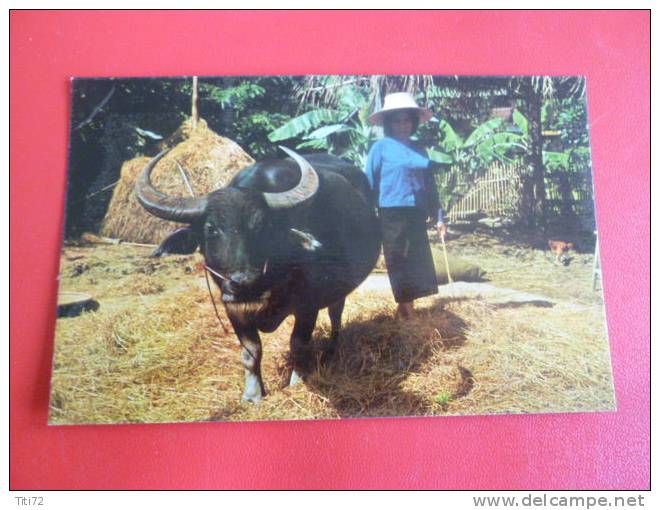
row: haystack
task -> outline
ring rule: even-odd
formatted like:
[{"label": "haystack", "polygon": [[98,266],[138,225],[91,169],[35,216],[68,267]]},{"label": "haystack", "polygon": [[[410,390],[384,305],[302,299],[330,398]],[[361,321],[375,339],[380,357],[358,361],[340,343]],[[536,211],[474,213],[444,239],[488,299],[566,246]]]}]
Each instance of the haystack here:
[{"label": "haystack", "polygon": [[[227,185],[234,175],[254,161],[239,145],[227,138],[220,136],[208,128],[206,122],[200,120],[196,129],[192,131],[187,120],[163,145],[171,147],[171,151],[160,161],[152,173],[152,182],[156,188],[171,196],[190,196],[179,165],[185,172],[196,197]],[[148,213],[137,201],[134,194],[134,184],[141,171],[149,161],[149,157],[138,157],[123,163],[119,182],[115,188],[106,214],[102,222],[101,235],[131,242],[158,244],[170,233],[182,225],[159,219]]]}]

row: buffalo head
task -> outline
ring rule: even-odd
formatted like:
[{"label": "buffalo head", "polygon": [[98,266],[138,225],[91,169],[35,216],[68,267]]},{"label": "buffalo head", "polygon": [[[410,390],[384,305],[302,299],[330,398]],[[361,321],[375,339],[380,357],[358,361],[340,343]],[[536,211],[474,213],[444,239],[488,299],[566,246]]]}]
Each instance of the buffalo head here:
[{"label": "buffalo head", "polygon": [[252,187],[243,187],[235,183],[201,197],[173,197],[165,195],[152,185],[150,176],[157,163],[168,151],[161,152],[147,164],[136,182],[135,190],[138,201],[150,213],[163,219],[188,224],[188,228],[175,232],[176,239],[185,239],[185,248],[178,251],[190,253],[199,245],[208,269],[223,292],[223,301],[257,301],[268,287],[269,265],[293,237],[305,249],[314,249],[319,244],[315,239],[306,237],[306,233],[285,227],[286,210],[304,202],[315,195],[319,186],[319,175],[304,158],[287,148],[281,147],[298,165],[300,178],[285,190],[276,190],[291,179],[292,172],[284,172],[284,179],[267,169],[259,174],[264,181],[259,187],[277,191],[260,191]]}]

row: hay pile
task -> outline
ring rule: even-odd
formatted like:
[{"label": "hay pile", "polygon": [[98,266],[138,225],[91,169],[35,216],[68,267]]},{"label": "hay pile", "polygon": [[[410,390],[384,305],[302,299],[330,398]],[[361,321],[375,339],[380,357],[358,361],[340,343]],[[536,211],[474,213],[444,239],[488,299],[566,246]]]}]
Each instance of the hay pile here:
[{"label": "hay pile", "polygon": [[[152,173],[152,182],[156,188],[169,195],[176,196],[190,196],[178,167],[177,162],[186,170],[194,195],[203,195],[227,184],[237,172],[253,163],[253,159],[234,142],[218,135],[208,128],[204,121],[200,120],[197,130],[191,131],[186,122],[164,145],[173,148],[159,163]],[[150,158],[146,157],[139,157],[128,161],[122,166],[120,180],[113,193],[108,210],[103,220],[100,234],[106,236],[132,242],[159,244],[169,233],[181,226],[157,218],[146,212],[135,198],[133,189],[136,179]]]}]

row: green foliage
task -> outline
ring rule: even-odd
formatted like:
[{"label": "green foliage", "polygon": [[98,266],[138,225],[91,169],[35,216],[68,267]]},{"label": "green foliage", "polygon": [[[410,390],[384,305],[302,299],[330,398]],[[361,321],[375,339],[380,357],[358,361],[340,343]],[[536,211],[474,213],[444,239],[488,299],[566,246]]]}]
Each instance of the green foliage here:
[{"label": "green foliage", "polygon": [[449,122],[443,119],[439,123],[439,130],[442,135],[442,146],[445,151],[450,152],[456,151],[460,149],[464,145],[464,141],[454,130]]},{"label": "green foliage", "polygon": [[568,146],[589,146],[587,123],[587,115],[585,102],[581,99],[577,100],[565,99],[558,102],[559,110],[554,121],[550,127],[561,131],[561,138],[563,143]]},{"label": "green foliage", "polygon": [[427,151],[430,159],[436,162],[444,164],[450,165],[454,163],[454,159],[451,155],[441,151],[439,151],[433,148],[429,148]]},{"label": "green foliage", "polygon": [[579,172],[590,171],[590,151],[589,147],[572,147],[562,152],[548,151],[543,151],[543,162],[547,171],[551,173],[560,171]]},{"label": "green foliage", "polygon": [[463,148],[467,148],[482,143],[490,138],[502,124],[503,120],[500,117],[491,119],[476,127],[474,130],[463,144]]},{"label": "green foliage", "polygon": [[443,406],[444,406],[448,405],[451,399],[451,396],[449,392],[445,391],[442,391],[435,395],[435,402]]},{"label": "green foliage", "polygon": [[244,77],[200,80],[200,115],[208,121],[211,129],[235,141],[256,159],[260,159],[278,156],[277,144],[268,143],[268,134],[276,128],[289,120],[296,107],[293,90],[299,79],[292,77],[275,76],[273,77]]},{"label": "green foliage", "polygon": [[[319,136],[317,128],[327,123],[335,123],[339,122],[346,117],[346,113],[340,111],[327,109],[317,109],[305,113],[294,118],[278,128],[269,133],[268,138],[271,142],[281,141],[301,136],[307,134],[307,139],[315,139],[324,138],[335,131],[328,131],[326,135]],[[345,127],[342,123],[338,126]],[[330,126],[325,126],[326,129]]]},{"label": "green foliage", "polygon": [[586,103],[582,97],[570,97],[552,101],[552,115],[548,115],[548,128],[559,131],[559,146],[551,150],[543,150],[543,160],[546,170],[551,173],[560,171],[579,172],[590,172],[591,166],[587,121]]},{"label": "green foliage", "polygon": [[260,159],[270,157],[274,157],[278,155],[277,147],[273,144],[265,144],[264,141],[269,133],[278,123],[286,121],[289,117],[282,114],[269,112],[264,110],[260,110],[245,115],[239,118],[233,123],[231,135],[227,134],[243,147],[256,159]]},{"label": "green foliage", "polygon": [[528,120],[519,110],[515,109],[513,112],[512,116],[514,124],[520,129],[524,137],[528,136]]},{"label": "green foliage", "polygon": [[248,108],[253,100],[262,96],[267,92],[265,88],[255,83],[244,81],[235,86],[228,88],[224,88],[208,83],[200,83],[199,88],[200,94],[206,94],[206,98],[219,104],[221,108],[226,108],[231,105],[234,109],[244,110]]},{"label": "green foliage", "polygon": [[[454,130],[449,122],[443,119],[439,123],[439,131],[442,137],[438,142],[438,149],[433,148],[429,150],[430,157],[438,162],[457,165],[464,171],[472,173],[477,170],[485,167],[494,161],[511,162],[517,152],[526,150],[526,144],[524,135],[512,132],[506,131],[501,118],[492,118],[474,128],[464,141]],[[519,118],[519,122],[523,121]]]},{"label": "green foliage", "polygon": [[287,140],[292,140],[298,149],[309,149],[326,151],[348,160],[362,168],[366,165],[366,156],[372,130],[367,121],[372,97],[368,88],[350,81],[336,83],[332,80],[328,85],[333,86],[332,97],[333,108],[314,108],[297,116],[269,133],[268,139],[273,142]]},{"label": "green foliage", "polygon": [[569,151],[563,152],[543,151],[543,163],[546,169],[551,172],[561,170],[568,168],[569,164]]}]

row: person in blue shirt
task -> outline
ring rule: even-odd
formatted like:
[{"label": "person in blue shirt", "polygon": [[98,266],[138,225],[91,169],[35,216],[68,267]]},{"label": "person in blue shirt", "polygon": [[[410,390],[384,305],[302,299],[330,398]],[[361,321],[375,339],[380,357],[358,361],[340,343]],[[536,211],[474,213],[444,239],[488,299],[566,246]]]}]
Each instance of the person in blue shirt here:
[{"label": "person in blue shirt", "polygon": [[438,293],[434,265],[426,229],[427,219],[431,218],[438,230],[438,235],[444,237],[446,230],[433,172],[439,165],[427,158],[426,151],[410,138],[420,124],[430,119],[432,115],[428,109],[418,107],[411,95],[405,92],[386,95],[383,108],[369,117],[370,123],[383,126],[385,136],[371,147],[368,154],[366,172],[378,208],[383,242],[383,251],[394,298],[398,305],[397,316],[403,318],[414,317],[414,299]]}]

